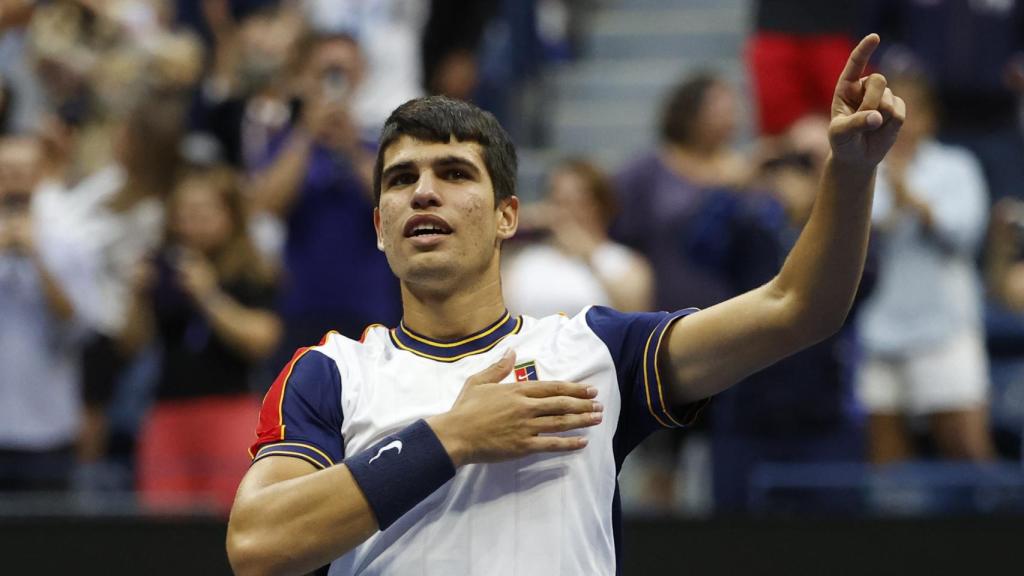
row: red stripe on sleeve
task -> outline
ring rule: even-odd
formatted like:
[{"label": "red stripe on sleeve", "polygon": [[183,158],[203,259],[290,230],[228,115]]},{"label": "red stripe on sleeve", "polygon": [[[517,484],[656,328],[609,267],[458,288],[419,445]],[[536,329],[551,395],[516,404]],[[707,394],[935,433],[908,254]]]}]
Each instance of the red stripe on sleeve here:
[{"label": "red stripe on sleeve", "polygon": [[305,347],[297,350],[290,361],[286,365],[279,374],[266,394],[262,404],[256,429],[256,440],[249,450],[250,458],[254,456],[263,445],[284,440],[285,436],[285,426],[282,413],[284,397],[289,379],[295,366],[299,359],[313,348]]}]

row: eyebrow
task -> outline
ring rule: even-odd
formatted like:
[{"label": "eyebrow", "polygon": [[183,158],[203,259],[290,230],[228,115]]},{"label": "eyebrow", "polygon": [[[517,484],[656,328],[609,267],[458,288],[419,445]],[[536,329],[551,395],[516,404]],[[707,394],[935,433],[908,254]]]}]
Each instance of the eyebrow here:
[{"label": "eyebrow", "polygon": [[[462,156],[454,155],[448,155],[432,159],[430,162],[433,166],[442,168],[456,166],[466,168],[473,172],[475,175],[479,175],[480,170],[473,161]],[[386,184],[392,175],[416,168],[416,163],[412,159],[388,166],[382,173],[381,182]]]},{"label": "eyebrow", "polygon": [[406,161],[400,163],[391,165],[384,170],[381,176],[381,182],[386,184],[390,178],[395,174],[409,170],[415,167],[414,161]]}]

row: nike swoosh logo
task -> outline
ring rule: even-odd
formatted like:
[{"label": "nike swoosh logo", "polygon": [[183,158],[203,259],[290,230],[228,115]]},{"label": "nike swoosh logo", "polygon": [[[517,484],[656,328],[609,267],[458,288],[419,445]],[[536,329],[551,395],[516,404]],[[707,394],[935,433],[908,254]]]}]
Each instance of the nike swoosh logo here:
[{"label": "nike swoosh logo", "polygon": [[403,446],[402,442],[398,439],[387,444],[379,449],[377,455],[372,458],[367,464],[372,464],[376,459],[380,458],[382,454],[386,451],[393,449],[397,450],[397,453],[400,454]]}]

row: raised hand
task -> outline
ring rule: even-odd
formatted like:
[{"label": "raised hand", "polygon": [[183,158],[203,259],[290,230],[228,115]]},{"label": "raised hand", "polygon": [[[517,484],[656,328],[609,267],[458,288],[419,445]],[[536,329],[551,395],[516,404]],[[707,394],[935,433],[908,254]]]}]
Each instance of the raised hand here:
[{"label": "raised hand", "polygon": [[829,134],[834,160],[843,166],[872,169],[883,159],[895,141],[906,114],[905,102],[891,92],[884,76],[877,73],[862,77],[871,56],[880,43],[878,34],[869,34],[854,48],[838,81],[833,99]]},{"label": "raised hand", "polygon": [[510,350],[499,361],[468,379],[451,411],[426,419],[457,466],[470,463],[503,461],[538,452],[561,452],[583,449],[587,440],[579,436],[557,436],[543,435],[594,426],[601,422],[603,407],[595,400],[596,390],[583,384],[557,381],[533,381],[514,384],[498,383],[513,370],[515,355]]}]

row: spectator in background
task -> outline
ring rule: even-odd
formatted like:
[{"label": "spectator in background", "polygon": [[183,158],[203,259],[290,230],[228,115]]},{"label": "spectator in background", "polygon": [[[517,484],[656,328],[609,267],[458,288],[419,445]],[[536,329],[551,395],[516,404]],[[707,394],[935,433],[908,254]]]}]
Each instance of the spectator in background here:
[{"label": "spectator in background", "polygon": [[366,73],[364,81],[354,88],[350,104],[352,116],[362,138],[366,140],[375,141],[385,121],[393,109],[406,101],[423,95],[422,50],[422,39],[430,5],[427,0],[303,0],[308,20],[316,33],[327,35],[347,34],[358,42],[366,59]]},{"label": "spectator in background", "polygon": [[940,457],[985,461],[993,456],[987,416],[988,363],[983,343],[980,284],[974,262],[986,224],[988,204],[983,174],[975,158],[966,150],[940,144],[935,139],[939,105],[923,76],[889,76],[889,86],[900,93],[913,113],[908,116],[899,138],[879,170],[873,216],[880,239],[879,285],[865,304],[859,321],[868,357],[858,383],[860,397],[870,412],[869,442],[872,461],[881,463],[907,459],[915,453],[905,417],[926,415],[933,440]]},{"label": "spectator in background", "polygon": [[423,36],[423,65],[426,89],[431,93],[469,101],[473,100],[479,81],[479,68],[478,53],[486,27],[498,8],[498,3],[467,0],[432,0],[430,12]]},{"label": "spectator in background", "polygon": [[154,339],[161,352],[156,405],[146,420],[139,444],[138,483],[144,501],[152,505],[195,504],[206,499],[221,512],[229,510],[236,487],[249,464],[243,449],[249,441],[248,425],[260,399],[250,391],[249,380],[251,369],[275,350],[281,331],[280,321],[272,311],[275,287],[272,272],[256,251],[246,229],[248,215],[236,175],[226,167],[193,172],[181,179],[168,201],[166,235],[155,264],[143,264],[136,275],[122,343],[135,351]]},{"label": "spectator in background", "polygon": [[[612,230],[612,238],[635,250],[651,263],[654,274],[654,310],[674,310],[688,306],[707,307],[724,300],[733,293],[727,278],[717,270],[693,259],[692,243],[697,239],[696,229],[709,214],[704,208],[706,202],[720,193],[738,194],[750,177],[747,161],[731,147],[739,116],[735,90],[716,73],[702,72],[683,79],[666,97],[659,128],[660,146],[628,164],[616,179],[620,213]],[[687,435],[665,434],[644,446],[633,460],[641,480],[633,484],[645,487],[635,500],[624,495],[626,504],[658,510],[670,509],[678,501],[676,455],[682,453],[684,461],[697,461],[701,458],[690,459],[688,454],[701,454],[704,439],[699,430],[690,429]],[[711,464],[704,461],[688,467],[690,487],[682,492],[696,494]],[[723,241],[726,230],[712,227]],[[682,446],[684,440],[691,449]]]},{"label": "spectator in background", "polygon": [[711,191],[721,189],[736,189],[744,185],[749,176],[746,162],[731,146],[737,123],[737,97],[732,87],[715,74],[701,73],[684,79],[668,96],[660,124],[660,148],[630,163],[617,177],[619,203],[622,209],[613,229],[613,238],[636,250],[652,262],[655,276],[655,309],[672,310],[687,306],[705,307],[723,300],[731,291],[720,278],[694,265],[689,256],[687,245],[692,219]]},{"label": "spectator in background", "polygon": [[1008,196],[1024,198],[1024,136],[1020,133],[1019,102],[1024,89],[1024,3],[1014,0],[986,1],[964,0],[946,0],[926,2],[915,0],[871,0],[865,28],[881,34],[886,43],[876,56],[883,68],[894,70],[914,70],[923,72],[932,81],[942,112],[938,129],[940,140],[966,147],[980,160],[992,200]]},{"label": "spectator in background", "polygon": [[205,20],[212,35],[212,60],[209,72],[204,79],[193,112],[192,131],[211,135],[218,144],[220,159],[245,170],[252,170],[262,158],[269,142],[286,130],[294,115],[295,91],[292,85],[299,56],[299,47],[306,33],[306,26],[300,11],[277,0],[255,0],[238,5],[231,11],[227,0],[211,0],[203,4]]},{"label": "spectator in background", "polygon": [[476,60],[479,74],[474,100],[478,105],[494,114],[508,131],[513,140],[522,143],[542,143],[546,137],[545,112],[549,102],[544,101],[540,84],[542,67],[545,61],[544,47],[539,31],[537,0],[500,0],[492,18],[487,23]]},{"label": "spectator in background", "polygon": [[520,212],[520,225],[523,232],[535,231],[545,235],[544,239],[530,244],[511,254],[503,276],[506,300],[511,310],[537,317],[560,313],[573,315],[587,305],[604,305],[623,311],[647,311],[652,306],[653,278],[649,263],[633,251],[610,240],[607,231],[618,209],[611,182],[595,165],[583,159],[570,159],[559,164],[551,173],[546,200]]},{"label": "spectator in background", "polygon": [[86,346],[84,361],[84,382],[86,413],[80,456],[85,463],[97,462],[106,455],[108,434],[107,408],[117,389],[124,370],[132,362],[132,350],[121,341],[127,319],[132,279],[137,265],[151,254],[159,244],[163,218],[163,202],[168,196],[181,165],[179,151],[184,120],[184,101],[176,94],[153,95],[139,106],[115,129],[114,157],[108,164],[63,192],[67,212],[61,220],[76,231],[97,267],[96,293],[81,300],[84,312],[96,334]]},{"label": "spectator in background", "polygon": [[[854,380],[861,356],[854,322],[864,298],[869,294],[875,281],[877,260],[873,250],[868,255],[854,306],[843,328],[833,336],[751,376],[717,397],[711,409],[713,474],[715,511],[719,513],[750,512],[751,483],[760,464],[778,462],[862,461],[864,457],[864,416],[855,399]],[[776,155],[765,160],[754,180],[769,192],[739,196],[722,191],[704,205],[707,216],[695,218],[699,223],[692,246],[694,260],[719,271],[737,295],[764,284],[778,272],[809,217],[829,151],[827,116],[808,116],[794,123],[778,142]],[[858,502],[831,497],[826,501],[802,501],[809,509],[854,512]]]},{"label": "spectator in background", "polygon": [[283,349],[289,354],[299,347],[318,341],[329,328],[351,337],[357,337],[368,323],[398,321],[397,285],[384,257],[374,244],[369,178],[372,171],[373,153],[361,144],[357,127],[352,120],[351,103],[361,78],[359,48],[352,38],[345,36],[319,36],[311,43],[299,87],[302,113],[279,138],[271,142],[265,153],[266,160],[253,176],[251,189],[256,208],[283,219],[286,230],[283,263],[285,274],[280,308],[286,327]]},{"label": "spectator in background", "polygon": [[74,445],[79,431],[80,411],[79,359],[82,331],[77,312],[68,296],[68,289],[89,273],[79,246],[44,219],[34,205],[33,196],[41,175],[42,147],[36,139],[29,137],[0,137],[0,367],[0,479],[0,490],[62,490],[68,487],[74,463]]},{"label": "spectator in background", "polygon": [[[836,81],[854,44],[851,37],[858,21],[858,2],[823,2],[819,0],[759,0],[756,4],[755,29],[746,49],[747,66],[752,80],[757,114],[761,133],[768,136],[781,135],[797,120],[807,115],[829,114]],[[882,39],[889,41],[883,32]]]},{"label": "spectator in background", "polygon": [[200,48],[193,37],[166,31],[166,4],[141,2],[111,3],[58,2],[37,8],[30,29],[30,43],[43,85],[57,117],[48,133],[62,157],[58,177],[45,190],[47,219],[74,233],[95,272],[88,285],[69,294],[94,334],[85,345],[83,357],[83,386],[86,406],[79,455],[85,465],[79,477],[83,486],[100,484],[110,438],[108,409],[117,390],[125,386],[124,373],[134,359],[118,344],[126,317],[130,278],[135,267],[159,242],[163,204],[179,167],[179,151],[187,101],[200,71]]},{"label": "spectator in background", "polygon": [[38,4],[33,0],[0,0],[0,84],[2,117],[0,127],[5,132],[29,132],[39,128],[39,117],[42,107],[41,96],[38,82],[32,73],[26,54],[25,30]]}]

